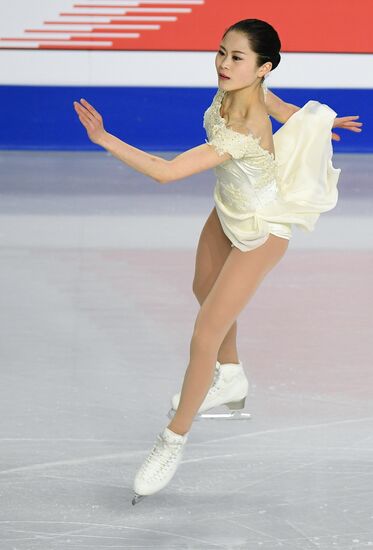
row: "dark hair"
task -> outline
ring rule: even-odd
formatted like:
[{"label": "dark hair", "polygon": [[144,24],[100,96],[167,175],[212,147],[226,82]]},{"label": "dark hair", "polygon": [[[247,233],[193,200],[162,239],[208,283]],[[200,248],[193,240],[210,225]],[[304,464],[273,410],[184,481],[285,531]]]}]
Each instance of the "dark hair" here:
[{"label": "dark hair", "polygon": [[[244,33],[247,37],[252,51],[257,54],[257,66],[259,67],[269,61],[272,63],[272,71],[276,68],[280,62],[281,58],[280,52],[281,46],[281,42],[277,31],[267,22],[257,19],[244,19],[232,25],[224,32],[223,37],[224,38],[228,32],[233,30]],[[261,80],[265,80],[263,76]]]}]

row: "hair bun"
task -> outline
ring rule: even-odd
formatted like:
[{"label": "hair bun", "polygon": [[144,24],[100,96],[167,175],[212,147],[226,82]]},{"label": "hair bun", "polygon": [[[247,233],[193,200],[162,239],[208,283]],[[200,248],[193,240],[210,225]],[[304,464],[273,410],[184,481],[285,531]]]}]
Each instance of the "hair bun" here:
[{"label": "hair bun", "polygon": [[280,53],[278,53],[273,57],[272,64],[272,70],[276,68],[279,64],[281,60],[281,56]]}]

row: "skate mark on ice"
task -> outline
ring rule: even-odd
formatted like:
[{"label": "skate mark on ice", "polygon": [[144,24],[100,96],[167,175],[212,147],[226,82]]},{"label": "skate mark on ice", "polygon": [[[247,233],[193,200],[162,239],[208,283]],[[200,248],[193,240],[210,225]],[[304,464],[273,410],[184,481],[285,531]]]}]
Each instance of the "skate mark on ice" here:
[{"label": "skate mark on ice", "polygon": [[285,474],[292,473],[299,469],[315,465],[316,464],[324,462],[328,459],[324,457],[319,459],[306,463],[301,464],[276,473],[277,474],[270,475],[244,485],[241,484],[239,488],[235,490],[230,490],[230,494],[232,494],[243,491],[245,489],[252,486],[257,485],[276,478],[281,477]]},{"label": "skate mark on ice", "polygon": [[76,477],[63,476],[48,474],[38,476],[38,479],[55,479],[59,480],[75,482],[84,484],[108,487],[124,489],[128,489],[128,484],[124,485],[115,484],[111,483],[106,483],[89,479],[83,479]]},{"label": "skate mark on ice", "polygon": [[[246,488],[251,487],[276,478],[281,477],[285,474],[291,473],[304,468],[325,462],[329,457],[323,457],[313,461],[300,464],[277,473],[269,476],[267,476],[255,481],[253,481],[245,485],[240,485],[239,489],[235,490],[231,490],[231,494],[239,492]],[[347,450],[356,449],[359,444],[363,441],[365,441],[366,437],[364,437],[351,444]],[[310,502],[308,497],[306,501]],[[337,446],[336,449],[341,450]],[[245,452],[241,454],[246,454]]]},{"label": "skate mark on ice", "polygon": [[239,434],[233,436],[229,436],[217,439],[212,439],[205,441],[197,443],[190,443],[190,445],[200,446],[212,443],[218,443],[231,440],[255,437],[263,435],[272,434],[278,434],[296,431],[303,431],[308,429],[321,428],[332,426],[347,424],[350,424],[368,421],[373,421],[373,416],[356,419],[350,419],[338,421],[334,421],[329,423],[311,424],[312,425],[297,426],[282,428],[272,429],[255,432]]},{"label": "skate mark on ice", "polygon": [[294,525],[288,520],[285,519],[285,523],[289,525],[296,533],[300,534],[303,538],[302,540],[304,540],[309,542],[314,546],[317,548],[320,548],[319,544],[313,541],[312,538],[312,537],[307,536],[302,530]]},{"label": "skate mark on ice", "polygon": [[42,470],[45,468],[59,466],[71,465],[86,464],[92,462],[127,458],[132,456],[141,455],[146,452],[142,450],[138,450],[136,451],[131,451],[111,454],[88,457],[83,458],[49,462],[42,463],[25,466],[18,467],[0,471],[0,475],[4,475],[16,472],[22,472]]},{"label": "skate mark on ice", "polygon": [[237,525],[256,534],[267,537],[278,542],[282,541],[283,540],[269,533],[255,529],[252,528],[235,520],[229,519],[224,519],[225,523],[230,523],[234,525]]},{"label": "skate mark on ice", "polygon": [[[29,520],[0,520],[0,525],[5,524],[14,524],[19,523],[24,524],[26,523],[31,524],[48,525],[52,524],[59,525],[67,525],[71,526],[76,525],[84,526],[83,531],[93,527],[99,527],[110,528],[118,530],[129,530],[166,535],[170,535],[177,538],[187,540],[221,548],[226,548],[226,544],[215,543],[194,537],[183,535],[176,533],[163,530],[119,525],[115,525],[102,523],[78,522],[45,521]],[[50,537],[52,540],[59,537],[68,535],[73,537],[78,531],[73,531],[70,533],[59,533],[58,535]],[[86,535],[95,538],[100,538],[102,535]],[[127,548],[134,548],[133,544]],[[30,533],[34,533],[31,530]]]},{"label": "skate mark on ice", "polygon": [[[207,445],[211,443],[218,443],[232,440],[257,437],[263,435],[278,434],[317,428],[323,428],[332,426],[350,424],[368,421],[372,421],[373,417],[365,417],[358,419],[350,419],[339,421],[301,426],[296,426],[284,428],[272,429],[249,433],[244,433],[217,439],[213,439],[197,443],[190,442],[188,446],[200,446]],[[48,467],[84,464],[96,461],[118,459],[144,454],[143,450],[132,451],[75,459],[42,463],[14,468],[0,471],[0,475],[5,475],[16,472],[41,470]]]},{"label": "skate mark on ice", "polygon": [[[72,443],[81,442],[106,443],[119,443],[119,444],[123,443],[123,439],[106,439],[84,438],[0,438],[0,442],[5,442],[9,441],[10,442],[74,442]],[[145,440],[137,440],[139,444],[143,444]],[[133,438],[131,441],[135,441]]]},{"label": "skate mark on ice", "polygon": [[[49,467],[71,465],[86,464],[91,462],[127,458],[138,455],[144,454],[145,450],[135,450],[122,452],[76,459],[48,462],[18,467],[0,471],[0,475],[5,475],[17,472],[22,472],[42,470]],[[263,435],[278,434],[317,428],[322,428],[339,425],[356,423],[368,421],[372,421],[373,417],[365,417],[358,419],[350,419],[339,421],[301,426],[265,430],[256,432],[239,434],[232,436],[225,437],[217,439],[213,439],[197,443],[190,442],[188,446],[200,446],[207,445],[211,443],[218,443],[237,439],[252,438]],[[190,461],[200,461],[208,458],[205,457],[201,459],[190,459]],[[229,456],[236,456],[237,454]]]},{"label": "skate mark on ice", "polygon": [[[22,533],[28,535],[34,535],[28,538],[18,539],[16,540],[48,540],[52,539],[54,540],[61,537],[76,535],[81,534],[90,529],[91,527],[80,528],[57,533],[39,531],[11,528],[13,527],[7,527],[7,531],[11,533]],[[24,520],[26,521],[19,520],[20,523],[35,523],[30,521]],[[3,539],[2,537],[1,541],[13,541],[16,539]],[[35,522],[38,523],[47,523],[45,522]],[[8,523],[17,523],[15,521]],[[51,522],[54,523],[59,523],[57,522]]]},{"label": "skate mark on ice", "polygon": [[226,454],[212,455],[199,458],[195,458],[183,460],[181,460],[180,464],[192,463],[201,462],[207,460],[211,460],[225,458],[231,458],[236,457],[244,453],[235,453],[233,454]]}]

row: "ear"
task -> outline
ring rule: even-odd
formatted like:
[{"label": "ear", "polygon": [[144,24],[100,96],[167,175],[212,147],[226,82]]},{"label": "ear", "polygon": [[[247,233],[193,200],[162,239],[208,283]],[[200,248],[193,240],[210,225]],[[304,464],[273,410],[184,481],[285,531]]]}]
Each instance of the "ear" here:
[{"label": "ear", "polygon": [[272,67],[272,63],[270,62],[266,62],[266,63],[262,65],[258,71],[258,76],[261,77],[265,76],[271,71]]}]

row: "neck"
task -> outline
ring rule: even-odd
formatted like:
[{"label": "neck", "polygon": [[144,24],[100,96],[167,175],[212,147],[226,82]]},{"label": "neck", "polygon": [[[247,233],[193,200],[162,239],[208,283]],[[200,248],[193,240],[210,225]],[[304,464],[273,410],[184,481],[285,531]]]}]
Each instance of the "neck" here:
[{"label": "neck", "polygon": [[243,88],[225,92],[225,101],[224,110],[229,111],[231,115],[233,114],[241,118],[241,117],[245,118],[251,111],[259,106],[265,104],[264,95],[261,82],[259,82]]}]

